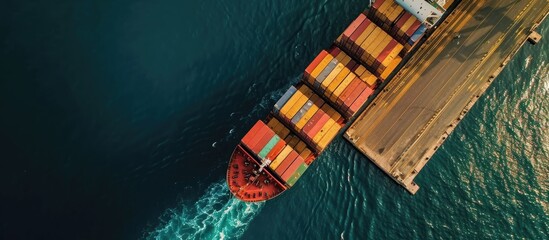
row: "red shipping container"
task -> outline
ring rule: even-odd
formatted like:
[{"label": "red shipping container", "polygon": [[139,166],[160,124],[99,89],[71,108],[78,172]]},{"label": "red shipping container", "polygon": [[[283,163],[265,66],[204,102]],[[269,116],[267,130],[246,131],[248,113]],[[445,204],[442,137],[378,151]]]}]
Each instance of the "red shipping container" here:
[{"label": "red shipping container", "polygon": [[349,115],[354,115],[367,100],[369,96],[371,96],[373,92],[373,89],[366,87],[364,90],[351,106],[350,105],[348,112],[351,114]]},{"label": "red shipping container", "polygon": [[302,158],[298,156],[293,162],[281,176],[281,177],[284,181],[288,181],[289,179],[304,162]]},{"label": "red shipping container", "polygon": [[246,144],[247,147],[251,149],[258,144],[258,142],[262,140],[262,139],[269,131],[266,130],[269,129],[270,131],[270,128],[264,124],[262,124],[258,130],[256,135],[250,140],[249,144]]},{"label": "red shipping container", "polygon": [[[385,47],[377,58],[376,60],[378,64],[378,65],[382,63],[389,54],[398,44],[398,42],[393,39],[393,41],[392,39],[386,47]],[[376,66],[373,67],[376,68]]]},{"label": "red shipping container", "polygon": [[362,81],[359,82],[359,83],[348,96],[346,99],[342,99],[343,103],[341,107],[341,110],[345,113],[352,104],[359,96],[366,87],[367,89],[367,84]]},{"label": "red shipping container", "polygon": [[359,37],[366,29],[372,22],[368,19],[366,18],[363,22],[351,36],[350,39],[351,43],[352,41],[352,45],[351,48],[348,50],[351,50],[351,52],[356,52],[360,47],[360,43],[356,43],[356,42]]},{"label": "red shipping container", "polygon": [[345,45],[347,41],[346,39],[348,39],[352,34],[364,20],[367,17],[363,14],[360,14],[348,27],[343,33],[343,35],[342,44]]},{"label": "red shipping container", "polygon": [[362,82],[362,79],[361,81],[358,77],[354,79],[353,80],[343,91],[338,97],[336,103],[337,106],[341,106],[343,104],[343,100],[347,98],[352,92],[359,83],[360,82]]},{"label": "red shipping container", "polygon": [[328,114],[324,113],[318,121],[312,126],[308,132],[306,132],[307,137],[312,141],[314,137],[322,128],[330,118],[330,117]]},{"label": "red shipping container", "polygon": [[420,26],[421,24],[422,23],[418,20],[416,20],[412,25],[406,32],[405,35],[406,33],[406,40],[410,38]]},{"label": "red shipping container", "polygon": [[409,12],[405,11],[404,12],[404,13],[397,22],[394,27],[395,29],[395,33],[398,33],[399,30],[402,30],[402,28],[406,21],[412,16]]},{"label": "red shipping container", "polygon": [[309,65],[306,69],[305,72],[309,76],[316,67],[324,58],[328,53],[326,51],[322,50]]},{"label": "red shipping container", "polygon": [[332,47],[329,51],[330,54],[335,58],[341,51],[341,49],[337,47]]},{"label": "red shipping container", "polygon": [[309,120],[302,129],[302,132],[306,134],[306,133],[310,131],[310,130],[320,119],[325,113],[324,112],[322,109],[319,109]]},{"label": "red shipping container", "polygon": [[269,160],[274,160],[283,149],[286,145],[286,142],[282,139],[281,138],[278,142],[271,150],[267,155],[266,158],[271,159]]},{"label": "red shipping container", "polygon": [[259,130],[260,129],[262,128],[262,125],[266,125],[260,120],[258,120],[247,133],[242,139],[241,141],[248,146],[249,146],[251,141],[255,136]]},{"label": "red shipping container", "polygon": [[293,162],[298,156],[299,158],[299,154],[293,150],[288,154],[288,155],[282,162],[275,170],[275,171],[279,176],[283,176],[282,175],[286,170]]},{"label": "red shipping container", "polygon": [[254,153],[259,153],[272,138],[273,138],[274,134],[271,129],[266,126],[265,127],[265,134],[261,138],[255,145],[251,146],[249,146]]},{"label": "red shipping container", "polygon": [[354,44],[357,39],[367,27],[371,22],[369,19],[365,18],[360,24],[357,28],[351,35],[349,38],[350,41]]}]

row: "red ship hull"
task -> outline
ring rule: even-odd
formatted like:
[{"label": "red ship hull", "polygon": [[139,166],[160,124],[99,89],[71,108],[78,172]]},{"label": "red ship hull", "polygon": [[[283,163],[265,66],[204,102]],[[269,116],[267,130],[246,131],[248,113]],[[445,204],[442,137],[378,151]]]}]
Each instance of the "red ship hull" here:
[{"label": "red ship hull", "polygon": [[265,168],[261,173],[257,174],[253,173],[258,171],[260,165],[257,160],[246,152],[241,145],[237,145],[231,157],[228,170],[227,171],[227,183],[232,194],[241,200],[247,202],[258,202],[271,199],[277,196],[288,188],[269,172]]}]

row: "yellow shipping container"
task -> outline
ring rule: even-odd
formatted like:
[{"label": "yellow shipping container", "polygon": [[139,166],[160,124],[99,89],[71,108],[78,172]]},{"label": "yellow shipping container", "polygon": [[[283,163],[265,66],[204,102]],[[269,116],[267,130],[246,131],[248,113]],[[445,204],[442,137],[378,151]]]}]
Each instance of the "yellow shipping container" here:
[{"label": "yellow shipping container", "polygon": [[321,88],[324,92],[325,91],[328,85],[334,80],[336,76],[338,76],[340,72],[344,69],[346,69],[344,65],[342,63],[338,63],[334,69],[326,78],[321,84]]},{"label": "yellow shipping container", "polygon": [[378,27],[376,27],[373,31],[361,45],[360,48],[361,48],[363,52],[362,52],[361,56],[358,57],[365,62],[366,58],[367,60],[368,53],[367,49],[370,48],[371,48],[371,46],[377,43],[379,43],[379,37],[382,31],[382,29]]},{"label": "yellow shipping container", "polygon": [[390,22],[394,22],[400,14],[401,13],[405,10],[400,6],[401,5],[396,4],[396,8],[395,9],[387,18],[388,18]]},{"label": "yellow shipping container", "polygon": [[313,142],[317,144],[319,143],[319,142],[322,138],[333,125],[336,124],[335,120],[330,118],[322,127],[320,131],[313,137]]},{"label": "yellow shipping container", "polygon": [[342,51],[340,51],[335,58],[340,62],[343,62],[344,58],[346,54]]},{"label": "yellow shipping container", "polygon": [[383,61],[381,64],[382,66],[387,67],[392,62],[395,57],[397,57],[400,52],[402,51],[403,47],[401,44],[397,44],[395,47],[388,55]]},{"label": "yellow shipping container", "polygon": [[402,60],[398,55],[389,65],[384,71],[381,75],[380,78],[384,80],[389,76],[398,65],[401,61]]},{"label": "yellow shipping container", "polygon": [[[296,124],[296,126],[295,126],[298,131],[301,131],[304,126],[317,111],[319,108],[320,107],[315,104],[313,104],[309,109],[303,116]],[[314,101],[312,98],[311,101],[312,99],[314,103]]]},{"label": "yellow shipping container", "polygon": [[349,63],[352,59],[351,57],[344,52],[342,50],[343,55],[344,53],[344,58],[342,62],[344,65],[348,65]]},{"label": "yellow shipping container", "polygon": [[290,146],[286,145],[283,149],[277,156],[269,165],[271,169],[275,170],[288,155],[292,150],[292,149]]},{"label": "yellow shipping container", "polygon": [[311,97],[313,94],[312,90],[305,85],[302,85],[296,92],[296,94],[301,92],[301,96],[289,110],[283,115],[287,117],[287,118],[291,120],[294,116],[304,105]]},{"label": "yellow shipping container", "polygon": [[333,139],[338,133],[341,129],[341,127],[340,125],[336,123],[329,129],[322,139],[318,142],[319,147],[323,149],[327,147],[327,146]]},{"label": "yellow shipping container", "polygon": [[367,65],[371,66],[373,62],[373,57],[372,55],[373,53],[379,45],[387,45],[388,39],[391,37],[387,34],[386,34],[382,29],[378,35],[377,40],[365,49],[365,54],[361,56],[363,60]]},{"label": "yellow shipping container", "polygon": [[367,59],[370,61],[370,60],[372,61],[368,63],[371,65],[372,65],[376,59],[380,54],[387,46],[393,38],[391,36],[387,35],[380,41],[380,44],[372,51],[371,55],[371,59]]},{"label": "yellow shipping container", "polygon": [[351,74],[355,75],[347,68],[344,68],[340,73],[330,84],[327,88],[324,94],[325,96],[329,98],[342,81],[350,74]]},{"label": "yellow shipping container", "polygon": [[408,19],[399,30],[398,35],[402,37],[404,36],[405,32],[409,30],[410,27],[414,24],[417,19],[416,17],[412,15]]},{"label": "yellow shipping container", "polygon": [[382,15],[386,16],[387,14],[387,12],[389,8],[394,2],[393,0],[386,0],[386,2],[385,0],[379,8],[378,7],[378,12]]},{"label": "yellow shipping container", "polygon": [[343,81],[336,89],[330,97],[330,102],[331,100],[334,104],[337,100],[337,99],[339,96],[343,91],[356,77],[357,76],[353,74],[349,74]]},{"label": "yellow shipping container", "polygon": [[352,47],[351,51],[354,52],[358,51],[358,50],[363,42],[364,42],[373,31],[376,27],[376,24],[374,23],[370,23],[366,29],[361,33],[355,42],[353,47]]},{"label": "yellow shipping container", "polygon": [[400,15],[403,10],[403,9],[400,5],[395,2],[394,1],[391,7],[391,13],[387,15],[388,21],[389,22],[394,22],[399,15]]},{"label": "yellow shipping container", "polygon": [[318,64],[312,72],[311,74],[311,78],[307,81],[312,85],[313,85],[315,80],[322,71],[327,66],[330,61],[332,61],[333,57],[331,54],[327,54],[323,60]]},{"label": "yellow shipping container", "polygon": [[299,99],[303,96],[302,92],[298,91],[296,91],[281,108],[279,112],[281,115],[285,116],[287,113]]},{"label": "yellow shipping container", "polygon": [[360,65],[355,69],[354,73],[358,76],[362,75],[363,73],[367,71],[367,70],[363,65]]},{"label": "yellow shipping container", "polygon": [[367,71],[366,71],[359,77],[371,87],[375,85],[377,79],[371,72]]}]

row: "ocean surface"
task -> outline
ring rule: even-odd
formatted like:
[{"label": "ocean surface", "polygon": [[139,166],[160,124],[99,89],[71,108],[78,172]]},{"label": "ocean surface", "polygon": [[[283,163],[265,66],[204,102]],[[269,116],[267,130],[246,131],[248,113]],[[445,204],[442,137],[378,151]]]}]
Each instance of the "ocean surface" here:
[{"label": "ocean surface", "polygon": [[421,189],[412,197],[339,136],[308,170],[295,187],[273,200],[257,204],[247,204],[232,198],[225,184],[225,172],[231,151],[253,123],[267,115],[275,101],[292,84],[298,81],[303,70],[320,50],[327,47],[366,6],[368,1],[351,0],[271,1],[216,0],[192,1],[161,0],[157,1],[116,0],[110,1],[6,1],[0,10],[0,239],[426,239],[547,239],[549,229],[549,23],[544,23],[539,30],[545,38],[537,46],[525,45],[469,113],[416,179]]}]

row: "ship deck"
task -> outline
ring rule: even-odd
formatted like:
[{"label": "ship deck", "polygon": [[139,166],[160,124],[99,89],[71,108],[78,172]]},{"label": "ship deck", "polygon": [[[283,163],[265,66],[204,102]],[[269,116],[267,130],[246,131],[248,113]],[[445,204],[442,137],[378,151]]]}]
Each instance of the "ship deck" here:
[{"label": "ship deck", "polygon": [[233,153],[227,173],[227,181],[230,190],[235,196],[244,201],[249,202],[255,202],[268,200],[277,196],[287,189],[278,181],[266,170],[262,171],[259,175],[255,176],[254,171],[259,170],[259,163],[251,156],[238,144]]},{"label": "ship deck", "polygon": [[523,1],[509,0],[462,0],[444,22],[440,24],[430,37],[400,71],[348,129],[344,135],[352,144],[392,178],[413,194],[420,188],[412,181],[438,148],[505,65],[527,39],[532,30],[543,20],[549,9],[549,2],[545,0],[527,0]]}]

